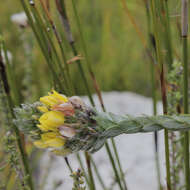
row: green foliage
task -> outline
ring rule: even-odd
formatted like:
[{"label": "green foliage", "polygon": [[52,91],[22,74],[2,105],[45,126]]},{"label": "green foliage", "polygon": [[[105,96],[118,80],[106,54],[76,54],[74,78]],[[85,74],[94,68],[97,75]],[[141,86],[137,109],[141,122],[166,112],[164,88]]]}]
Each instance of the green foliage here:
[{"label": "green foliage", "polygon": [[85,186],[84,182],[84,178],[83,180],[84,176],[84,173],[79,169],[75,172],[74,172],[70,175],[73,179],[73,186],[72,190],[86,190],[86,186],[85,188],[84,184]]},{"label": "green foliage", "polygon": [[[102,90],[106,91],[115,90],[128,90],[150,95],[150,89],[151,85],[147,84],[148,76],[145,71],[149,68],[141,42],[136,37],[133,27],[127,19],[119,2],[112,0],[108,2],[99,0],[92,3],[86,0],[78,2],[76,1],[77,10],[78,10],[86,44],[87,46],[90,59],[99,84]],[[29,60],[26,54],[25,43],[34,44],[31,53],[34,57],[31,61],[32,79],[33,84],[31,90],[32,91],[30,95],[34,98],[40,95],[51,86],[48,69],[45,63],[44,59],[39,50],[39,48],[29,28],[25,29],[20,29],[10,21],[10,17],[12,14],[22,10],[21,6],[18,1],[14,3],[14,6],[11,6],[12,2],[9,0],[3,2],[4,6],[0,8],[1,13],[4,15],[5,20],[1,19],[0,23],[8,49],[13,53],[13,68],[16,72],[17,78],[17,83],[24,93],[29,86],[25,86],[25,77],[27,77],[25,71],[25,65],[27,65]],[[129,6],[134,16],[139,18],[138,23],[142,28],[146,20],[142,3],[135,5],[139,1],[130,1]],[[77,63],[70,64],[72,81],[74,82],[77,94],[84,94],[86,88],[82,85],[76,85],[82,81],[82,80],[77,67]],[[74,33],[74,39],[76,39],[76,45],[79,50],[78,53],[84,55],[78,34],[78,30],[73,16],[71,3],[68,0],[67,4],[69,17],[71,24],[71,28]],[[58,29],[62,32],[62,28],[52,5],[52,12]],[[65,41],[64,45],[66,49],[67,60],[73,57],[67,43]],[[32,41],[28,40],[32,35]],[[23,39],[23,35],[28,37]],[[10,32],[14,30],[14,34]],[[82,59],[82,63],[85,64],[85,63]],[[92,84],[91,89],[93,90]]]},{"label": "green foliage", "polygon": [[[159,62],[159,58],[168,66],[168,73],[167,80],[169,88],[167,95],[168,104],[163,107],[170,114],[176,114],[176,111],[181,112],[182,99],[181,90],[181,80],[182,76],[180,52],[181,42],[178,16],[180,8],[180,4],[178,0],[170,1],[155,1],[157,10],[153,11],[157,17],[154,22],[150,19],[150,31],[146,32],[146,27],[145,4],[150,1],[131,0],[126,1],[131,16],[125,14],[119,1],[109,0],[99,0],[95,1],[82,0],[75,1],[88,54],[91,65],[102,90],[106,91],[115,90],[128,90],[151,96],[151,82],[149,82],[149,57],[145,56],[149,50],[146,46],[146,37],[144,46],[140,38],[145,36],[145,34],[152,35],[152,25],[154,23],[158,36],[153,36],[156,38],[156,42],[160,42],[159,53],[154,55],[154,51],[152,47],[148,47],[153,55],[153,62],[151,58],[151,64]],[[72,76],[65,79],[65,65],[62,64],[63,60],[67,67],[66,61],[73,58],[72,49],[67,40],[57,13],[55,8],[54,1],[50,1],[50,13],[56,25],[57,30],[63,41],[63,46],[65,57],[60,55],[64,53],[59,48],[60,44],[56,42],[56,38],[52,29],[38,1],[34,1],[37,8],[31,11],[39,10],[41,21],[38,14],[33,14],[42,43],[45,47],[43,53],[40,50],[40,46],[32,32],[31,27],[21,28],[11,22],[9,17],[13,14],[23,10],[18,1],[14,2],[14,7],[12,0],[1,1],[3,5],[0,9],[4,19],[0,20],[1,32],[3,32],[4,40],[8,49],[13,55],[13,59],[10,64],[5,63],[8,71],[14,71],[8,79],[11,89],[11,98],[16,105],[25,102],[35,100],[53,86],[64,91],[65,94],[88,94],[88,88],[85,84],[85,81],[89,82],[91,91],[95,92],[91,78],[86,65],[87,62],[82,39],[77,25],[72,6],[71,1],[65,1],[71,28],[74,37],[76,46],[77,54],[82,55],[81,61],[74,61],[69,64],[70,74]],[[144,116],[135,118],[130,116],[117,116],[113,114],[100,113],[95,119],[97,122],[97,126],[93,127],[93,133],[89,130],[88,125],[84,125],[81,129],[78,129],[78,135],[67,144],[77,151],[81,149],[86,150],[96,151],[102,147],[107,139],[124,133],[151,132],[163,129],[184,131],[189,129],[190,124],[189,120],[189,116],[160,116],[152,117]],[[15,109],[16,118],[14,122],[18,128],[33,137],[38,139],[39,130],[35,127],[38,114],[30,104],[24,104],[19,108]],[[16,154],[16,148],[14,144],[15,140],[12,135],[7,137],[5,142],[7,151],[10,155],[9,160],[12,167],[17,168],[16,173],[20,176],[20,167],[17,162],[19,155]],[[1,107],[0,124],[6,126],[5,130],[13,127],[9,111],[6,107],[6,98],[0,84]],[[171,137],[171,141],[173,144],[173,153],[177,153],[176,157],[178,164],[182,159],[181,146],[175,146],[182,140]],[[73,174],[74,184],[73,190],[85,189],[84,187],[80,187],[81,183],[80,179],[84,176],[78,170],[78,173]],[[28,175],[23,175],[20,180],[22,184],[23,189],[27,189]],[[87,80],[81,74],[79,62],[81,62]],[[181,165],[173,165],[173,173],[178,172]],[[172,26],[170,32],[166,16],[168,13]],[[187,48],[184,48],[185,58],[183,61],[187,64]],[[166,163],[169,159],[169,146],[165,145],[168,152],[166,156]],[[179,182],[178,176],[172,176],[175,183]],[[167,2],[169,6],[169,12],[167,13],[165,4]],[[188,144],[186,147],[186,156],[188,156]],[[170,47],[170,37],[174,46]],[[7,165],[2,165],[1,170],[5,169]],[[153,90],[156,95],[157,84]],[[156,43],[154,49],[158,48],[159,43]],[[188,166],[186,161],[186,171],[189,171]],[[184,89],[187,95],[187,85]],[[167,163],[167,174],[168,172],[169,164]],[[167,181],[170,187],[169,180],[167,175]],[[138,29],[141,33],[139,39]],[[166,14],[160,14],[165,10]],[[119,185],[119,177],[116,176]],[[45,27],[41,27],[43,22]],[[162,74],[159,70],[158,75]],[[186,102],[185,108],[188,107]],[[116,167],[113,162],[112,166]],[[173,64],[172,60],[176,60]],[[183,39],[183,42],[188,41]]]},{"label": "green foliage", "polygon": [[[7,155],[8,155],[6,160],[6,164],[2,167],[1,168],[2,171],[0,171],[1,172],[5,170],[8,167],[10,167],[11,170],[9,171],[15,171],[16,175],[16,180],[18,184],[17,184],[21,190],[30,190],[30,187],[26,184],[28,184],[27,179],[28,181],[28,176],[23,174],[22,169],[22,167],[20,163],[20,155],[18,151],[17,150],[17,144],[15,136],[9,132],[8,131],[3,139],[4,149],[4,150]],[[8,183],[6,182],[10,179],[6,179],[5,183]]]},{"label": "green foliage", "polygon": [[42,104],[38,102],[37,102],[33,104],[22,104],[21,107],[18,107],[14,109],[15,117],[16,117],[13,121],[15,125],[19,128],[19,130],[35,139],[39,139],[40,129],[35,126],[38,124],[38,119],[40,116],[40,112],[35,108],[40,105]]}]

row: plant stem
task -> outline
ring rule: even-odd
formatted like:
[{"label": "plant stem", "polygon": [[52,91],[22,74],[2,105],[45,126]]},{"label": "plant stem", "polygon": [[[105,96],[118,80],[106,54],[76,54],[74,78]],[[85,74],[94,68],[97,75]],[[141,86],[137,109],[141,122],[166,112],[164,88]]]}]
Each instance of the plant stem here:
[{"label": "plant stem", "polygon": [[[20,152],[21,158],[23,165],[25,176],[27,176],[27,181],[28,185],[30,188],[30,190],[32,190],[34,189],[32,180],[32,176],[29,168],[28,159],[27,155],[24,149],[24,147],[22,143],[21,136],[18,129],[14,124],[13,126],[13,131],[15,132],[17,144]],[[1,55],[1,51],[2,51],[0,48],[0,78],[2,81],[5,93],[7,98],[8,106],[10,112],[13,119],[15,118],[14,111],[13,112],[14,105],[10,92],[10,88],[7,77],[5,65],[4,66],[3,60]]]},{"label": "plant stem", "polygon": [[[25,2],[25,0],[20,0],[21,3],[26,14],[28,18],[29,23],[33,31],[39,45],[41,49],[45,59],[46,59],[48,66],[52,74],[53,78],[56,82],[60,89],[65,92],[65,88],[64,87],[60,81],[57,73],[54,67],[56,67],[55,66],[52,61],[52,57],[50,55],[47,50],[48,49],[48,45],[47,40],[44,36],[42,31],[40,27],[39,26],[39,20],[33,21],[33,17],[31,15],[30,11],[27,6]],[[30,3],[31,7],[35,4],[31,1]]]},{"label": "plant stem", "polygon": [[92,172],[91,163],[91,157],[89,153],[87,152],[85,152],[85,156],[87,163],[88,172],[90,179],[90,190],[95,190],[96,189],[94,179]]},{"label": "plant stem", "polygon": [[[151,77],[152,91],[153,109],[153,114],[156,115],[157,115],[157,105],[156,88],[156,83],[155,68],[155,64],[156,64],[154,60],[150,59],[151,63],[150,62]],[[150,14],[149,1],[147,0],[145,0],[146,14],[147,18],[148,36],[148,41],[149,49],[152,50],[152,54],[154,54],[155,50],[154,43],[154,36],[152,36],[151,31],[151,19]],[[155,161],[156,165],[157,177],[159,188],[161,190],[162,188],[162,186],[160,176],[160,172],[159,155],[158,137],[158,132],[154,132],[154,136],[155,152]]]},{"label": "plant stem", "polygon": [[120,173],[120,176],[122,180],[124,188],[126,190],[128,189],[127,186],[125,179],[125,175],[122,168],[120,159],[118,153],[116,145],[114,140],[112,137],[111,141],[113,148],[116,158],[116,162],[117,161]]},{"label": "plant stem", "polygon": [[90,183],[87,175],[85,171],[85,168],[84,167],[80,156],[79,153],[76,153],[76,156],[81,168],[84,173],[84,176],[87,183],[90,189]]},{"label": "plant stem", "polygon": [[[65,68],[66,69],[64,69],[62,65],[62,62],[59,62],[59,66],[62,71],[63,74],[64,72],[64,70],[66,70],[67,77],[66,80],[69,85],[69,89],[71,89],[70,95],[74,93],[73,91],[74,91],[71,81],[71,78],[68,63],[67,65],[67,60],[65,55],[64,48],[62,42],[62,40],[59,35],[53,20],[51,17],[51,16],[44,1],[40,0],[40,2],[45,13],[48,21],[50,23],[50,27],[51,26],[54,33],[57,41],[60,48],[64,64]],[[50,39],[51,41],[51,38]]]},{"label": "plant stem", "polygon": [[[93,82],[94,88],[95,89],[100,103],[103,111],[105,111],[105,107],[103,101],[101,92],[99,86],[95,77],[95,75],[91,66],[90,59],[89,61],[89,56],[87,51],[86,44],[84,39],[80,22],[78,14],[76,7],[76,6],[73,0],[72,0],[72,4],[75,17],[76,21],[80,36],[82,45],[86,60],[87,64],[87,67],[90,74],[91,78]],[[116,158],[117,163],[119,168],[120,174],[122,180],[125,188],[125,190],[127,190],[127,186],[125,181],[124,174],[122,169],[121,164],[118,153],[116,145],[114,139],[111,139],[111,141]],[[73,41],[73,47],[72,47],[75,53],[75,55],[77,55],[75,47]],[[108,157],[113,158],[110,161],[113,160],[115,166],[115,162],[112,155],[112,154]],[[108,143],[106,147],[107,151],[108,152],[112,153],[108,150],[109,146]],[[116,171],[113,166],[114,171],[116,172],[117,168]],[[118,179],[119,181],[120,179],[120,178]],[[117,177],[117,174],[116,175]]]},{"label": "plant stem", "polygon": [[11,67],[11,64],[8,57],[7,52],[7,51],[4,40],[2,38],[2,47],[5,57],[7,69],[7,75],[9,82],[11,90],[12,89],[14,96],[13,101],[14,99],[14,104],[17,105],[19,105],[21,97],[21,96],[17,88],[18,88],[15,83],[16,82],[15,80],[15,76],[13,71]]},{"label": "plant stem", "polygon": [[[183,82],[184,86],[183,93],[184,109],[184,113],[187,114],[189,111],[188,103],[189,105],[188,98],[188,47],[187,43],[188,29],[188,0],[182,0],[182,10],[181,14],[182,24],[182,35],[183,53]],[[189,132],[184,132],[184,151],[185,169],[185,176],[186,186],[186,190],[190,190],[190,176],[189,157]]]},{"label": "plant stem", "polygon": [[95,163],[93,159],[91,159],[91,162],[93,166],[98,179],[99,179],[100,185],[102,186],[103,190],[107,190],[106,185],[105,187],[104,181],[103,181],[101,176],[100,176],[97,168]]},{"label": "plant stem", "polygon": [[169,17],[168,2],[167,0],[163,0],[165,1],[160,1],[162,2],[164,6],[163,5],[164,9],[164,14],[165,28],[166,31],[164,32],[165,36],[165,40],[167,52],[167,61],[169,69],[171,70],[173,62],[172,50],[171,35],[170,22]]},{"label": "plant stem", "polygon": [[108,155],[110,160],[112,164],[113,169],[115,174],[116,181],[117,181],[119,186],[121,190],[124,190],[121,184],[120,178],[115,164],[112,154],[107,142],[105,144]]},{"label": "plant stem", "polygon": [[[164,72],[163,60],[161,50],[161,46],[159,34],[158,22],[156,12],[156,5],[155,0],[151,0],[151,9],[153,20],[153,22],[154,34],[156,42],[156,53],[158,62],[160,66],[160,78],[161,88],[163,107],[163,113],[166,114],[167,114],[167,103],[166,90],[166,86]],[[170,190],[171,190],[171,179],[170,166],[169,149],[169,145],[168,130],[165,129],[164,131],[165,147],[166,168],[167,180],[167,189]]]}]

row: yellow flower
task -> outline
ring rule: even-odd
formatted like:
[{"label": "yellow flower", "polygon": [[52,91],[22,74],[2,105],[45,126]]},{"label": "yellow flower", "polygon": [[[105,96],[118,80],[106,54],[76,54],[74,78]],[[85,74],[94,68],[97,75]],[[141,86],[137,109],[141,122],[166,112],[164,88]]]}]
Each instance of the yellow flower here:
[{"label": "yellow flower", "polygon": [[47,132],[49,133],[45,133],[41,134],[41,139],[44,141],[48,141],[57,137],[58,135],[58,133],[54,132]]},{"label": "yellow flower", "polygon": [[53,153],[59,156],[66,156],[71,153],[73,152],[69,149],[64,149],[62,150],[52,150]]},{"label": "yellow flower", "polygon": [[47,106],[50,106],[51,107],[56,105],[59,104],[68,102],[67,96],[66,98],[64,95],[60,94],[54,90],[53,90],[51,94],[50,92],[48,96],[41,97],[40,100],[41,102]]},{"label": "yellow flower", "polygon": [[63,114],[61,112],[55,111],[51,111],[44,113],[39,119],[40,125],[38,125],[39,128],[44,131],[51,130],[57,130],[58,127],[64,124],[65,119]]},{"label": "yellow flower", "polygon": [[56,99],[61,101],[65,103],[68,102],[68,98],[65,96],[61,94],[60,94],[54,90],[52,92],[54,93],[49,93],[49,96],[56,98]]},{"label": "yellow flower", "polygon": [[38,106],[37,108],[40,112],[44,113],[49,111],[47,107],[45,106]]},{"label": "yellow flower", "polygon": [[34,142],[34,145],[39,148],[48,148],[48,145],[46,144],[41,140],[38,140]]},{"label": "yellow flower", "polygon": [[59,111],[49,111],[49,106],[51,110],[55,105],[57,105],[62,104],[68,102],[68,99],[64,96],[53,90],[52,93],[49,93],[48,96],[43,96],[45,97],[40,98],[40,100],[43,104],[43,106],[41,106],[37,107],[38,110],[44,114],[39,118],[39,124],[36,126],[43,132],[45,133],[41,134],[41,139],[34,142],[34,145],[40,148],[45,148],[52,147],[56,148],[61,147],[65,144],[65,140],[66,141],[58,131],[58,128],[64,124],[65,118],[63,113]]},{"label": "yellow flower", "polygon": [[40,130],[45,131],[45,132],[50,130],[50,127],[44,125],[38,124],[37,126]]},{"label": "yellow flower", "polygon": [[39,148],[50,148],[50,147],[54,148],[58,148],[64,146],[66,140],[62,137],[60,137],[58,133],[52,132],[47,132],[49,133],[45,133],[41,135],[41,140],[35,141],[34,144],[36,146]]}]

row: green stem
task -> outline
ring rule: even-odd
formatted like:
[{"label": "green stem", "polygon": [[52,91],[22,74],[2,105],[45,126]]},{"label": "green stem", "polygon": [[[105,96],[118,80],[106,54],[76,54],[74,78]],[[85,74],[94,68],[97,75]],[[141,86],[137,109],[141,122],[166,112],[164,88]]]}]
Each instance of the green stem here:
[{"label": "green stem", "polygon": [[3,39],[2,42],[2,47],[5,57],[7,69],[7,75],[10,82],[9,81],[10,85],[10,88],[13,90],[14,98],[13,97],[15,105],[19,105],[20,100],[21,96],[17,88],[18,88],[15,83],[16,81],[15,82],[15,77],[12,67],[11,69],[11,64],[8,57],[7,52],[7,50]]},{"label": "green stem", "polygon": [[[95,106],[94,100],[93,100],[91,92],[88,84],[87,79],[86,77],[80,61],[81,60],[77,60],[76,62],[77,64],[82,78],[87,91],[88,96],[90,101],[93,107],[94,106]],[[73,42],[71,45],[72,50],[74,55],[77,56],[78,54],[74,44]]]},{"label": "green stem", "polygon": [[160,8],[159,9],[158,13],[162,24],[163,24],[165,32],[164,30],[163,34],[163,37],[165,45],[166,51],[166,63],[168,64],[168,68],[171,70],[173,62],[172,45],[171,40],[171,36],[170,21],[169,17],[168,2],[167,0],[159,0],[158,3]]},{"label": "green stem", "polygon": [[71,166],[67,157],[64,157],[65,162],[68,168],[71,173],[73,172],[73,170]]},{"label": "green stem", "polygon": [[81,158],[79,154],[80,153],[76,153],[76,156],[82,170],[84,174],[85,179],[90,189],[90,183],[87,175],[84,168]]},{"label": "green stem", "polygon": [[[66,77],[64,72],[64,68],[63,68],[61,59],[60,59],[55,46],[48,31],[47,31],[45,26],[39,13],[34,4],[31,6],[31,10],[35,18],[36,22],[38,25],[38,31],[41,31],[41,36],[42,36],[44,41],[47,41],[47,43],[46,47],[50,46],[53,53],[54,56],[55,54],[55,61],[53,58],[54,63],[57,67],[58,72],[56,73],[61,73],[60,74],[62,77],[66,85],[66,90],[63,85],[62,86],[60,90],[63,90],[63,87],[64,89],[64,93],[65,91],[68,95],[68,93],[67,93],[69,89],[68,81]],[[57,79],[56,82],[59,82],[57,81],[61,79]],[[54,65],[53,68],[51,69],[54,69]],[[55,74],[57,75],[59,74]],[[61,84],[61,81],[60,82]]]},{"label": "green stem", "polygon": [[[182,35],[183,53],[183,85],[184,83],[183,92],[184,111],[185,114],[189,113],[189,109],[188,94],[188,46],[187,42],[188,30],[188,0],[182,0],[182,18],[181,16],[182,22]],[[189,132],[185,132],[184,135],[184,152],[185,170],[185,176],[186,186],[186,190],[190,190],[190,175],[189,156]]]},{"label": "green stem", "polygon": [[114,140],[112,137],[111,141],[113,148],[116,158],[116,162],[117,161],[120,173],[120,176],[122,180],[124,189],[127,190],[128,189],[127,186],[125,179],[125,175],[122,168],[120,159],[118,153],[116,145]]},{"label": "green stem", "polygon": [[[17,144],[20,152],[21,158],[23,165],[25,176],[27,176],[27,182],[30,188],[30,190],[32,190],[34,189],[32,180],[32,176],[30,171],[28,162],[28,158],[23,145],[22,142],[19,130],[18,129],[15,125],[13,125],[13,129],[15,133],[16,137]],[[6,69],[3,62],[1,55],[0,56],[0,78],[2,81],[8,104],[9,112],[10,112],[13,119],[15,118],[14,111],[13,112],[14,104],[12,98],[10,94],[10,88],[7,77],[6,70]],[[0,48],[0,52],[2,51]]]},{"label": "green stem", "polygon": [[[82,30],[79,18],[76,7],[74,0],[72,0],[72,4],[75,17],[77,25],[79,32],[82,45],[86,60],[87,66],[89,72],[94,85],[94,87],[98,96],[98,98],[99,100],[103,111],[105,111],[105,108],[102,97],[101,92],[97,83],[97,81],[94,74],[93,70],[90,63],[89,56],[87,51],[86,44],[84,39]],[[121,178],[123,182],[124,188],[125,186],[125,190],[127,190],[127,187],[123,173],[122,166],[121,168],[121,163],[119,157],[119,156],[116,145],[115,146],[115,142],[112,138],[111,140],[112,144],[116,158],[117,163],[119,168]],[[72,46],[74,54],[77,55],[77,54],[76,50],[74,46],[74,41]],[[105,147],[108,153],[109,151],[107,147],[109,147],[109,145]],[[112,154],[111,154],[112,160],[114,160]],[[117,171],[114,168],[113,166],[114,171]],[[114,161],[114,165],[115,165],[115,161]],[[119,179],[120,181],[120,178]]]},{"label": "green stem", "polygon": [[105,185],[103,180],[102,179],[102,178],[99,173],[95,163],[93,159],[91,159],[91,162],[93,166],[98,179],[99,179],[100,185],[102,186],[103,190],[107,190],[106,186]]},{"label": "green stem", "polygon": [[[40,0],[40,2],[45,13],[45,17],[47,21],[50,25],[52,29],[58,43],[59,47],[61,51],[62,56],[65,68],[63,68],[62,63],[59,59],[59,62],[58,63],[62,74],[65,70],[66,72],[67,77],[65,78],[65,75],[64,77],[65,79],[69,86],[70,91],[70,95],[74,93],[74,89],[72,84],[71,82],[71,78],[68,64],[67,63],[66,54],[65,56],[64,48],[62,43],[62,39],[61,39],[57,30],[54,22],[51,17],[51,15],[50,15],[46,5],[45,4],[42,0]],[[49,36],[48,38],[51,42],[51,37],[48,35]]]},{"label": "green stem", "polygon": [[[150,63],[151,78],[152,92],[153,110],[153,114],[156,115],[157,115],[157,105],[156,88],[155,70],[155,64],[154,60],[150,59],[151,62]],[[154,132],[154,136],[155,152],[155,161],[156,165],[157,177],[159,188],[160,190],[162,189],[160,173],[159,155],[158,144],[158,132]],[[151,33],[151,20],[150,15],[149,2],[145,0],[146,14],[147,18],[148,36],[148,42],[149,48],[152,52],[154,55],[154,44],[152,44]]]},{"label": "green stem", "polygon": [[111,161],[115,176],[116,181],[117,181],[120,188],[120,190],[124,190],[121,183],[120,179],[119,174],[116,167],[115,162],[112,155],[111,151],[107,142],[105,144],[106,148],[110,161]]},{"label": "green stem", "polygon": [[[163,110],[164,114],[167,114],[167,104],[166,89],[164,75],[163,57],[162,56],[160,39],[159,34],[158,22],[156,12],[156,5],[155,0],[151,0],[151,10],[153,19],[154,37],[155,35],[156,45],[156,53],[159,65],[160,65],[160,74],[161,90],[162,94]],[[167,182],[167,186],[168,190],[171,190],[171,179],[170,166],[169,149],[169,144],[168,131],[166,130],[164,130],[165,142],[165,150],[166,164]]]},{"label": "green stem", "polygon": [[87,163],[88,172],[90,180],[90,190],[96,190],[94,179],[91,166],[91,157],[89,153],[87,152],[85,152],[85,156]]},{"label": "green stem", "polygon": [[[39,24],[38,19],[36,22],[38,23],[34,23],[33,19],[29,10],[24,0],[20,0],[21,3],[26,14],[28,18],[29,23],[33,31],[39,45],[41,49],[45,59],[46,59],[48,66],[52,74],[53,78],[57,83],[60,89],[63,89],[61,90],[65,91],[64,87],[61,83],[59,79],[58,74],[57,74],[53,64],[52,59],[47,50],[48,48],[47,40],[44,36],[40,27],[39,28]],[[33,6],[33,4],[30,5]]]}]

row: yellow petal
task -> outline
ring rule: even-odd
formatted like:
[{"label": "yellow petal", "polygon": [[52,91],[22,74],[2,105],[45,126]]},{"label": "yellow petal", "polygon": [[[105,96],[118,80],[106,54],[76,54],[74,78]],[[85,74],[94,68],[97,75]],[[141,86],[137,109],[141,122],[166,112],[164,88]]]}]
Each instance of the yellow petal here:
[{"label": "yellow petal", "polygon": [[51,96],[45,96],[40,98],[40,102],[41,102],[46,105],[51,107],[59,103],[59,101],[55,98]]},{"label": "yellow petal", "polygon": [[51,94],[48,94],[51,96],[57,99],[57,100],[65,103],[68,102],[68,98],[65,96],[61,94],[60,94],[54,90],[53,90]]},{"label": "yellow petal", "polygon": [[64,120],[64,116],[61,112],[55,111],[50,111],[45,113],[40,117],[39,121],[42,125],[52,128],[56,128],[64,124],[65,118]]},{"label": "yellow petal", "polygon": [[43,141],[47,141],[57,137],[59,135],[57,133],[53,132],[47,132],[49,133],[45,133],[41,135],[41,137]]},{"label": "yellow petal", "polygon": [[47,147],[56,147],[56,148],[64,146],[64,145],[66,141],[67,140],[59,138],[56,138],[52,139],[44,142],[49,146]]},{"label": "yellow petal", "polygon": [[45,133],[41,135],[41,140],[35,141],[34,144],[36,147],[41,148],[50,148],[50,147],[54,148],[58,148],[64,146],[64,145],[66,141],[67,140],[61,137],[58,137],[58,133],[50,132],[49,133]]},{"label": "yellow petal", "polygon": [[46,144],[41,140],[38,140],[34,142],[34,145],[39,148],[47,148],[49,146]]},{"label": "yellow petal", "polygon": [[57,155],[66,156],[72,152],[70,149],[64,149],[62,150],[53,150],[52,152]]},{"label": "yellow petal", "polygon": [[44,131],[48,131],[51,130],[50,127],[44,125],[38,124],[37,126],[40,130]]},{"label": "yellow petal", "polygon": [[45,106],[38,106],[37,108],[40,112],[44,113],[49,111],[47,107]]}]

